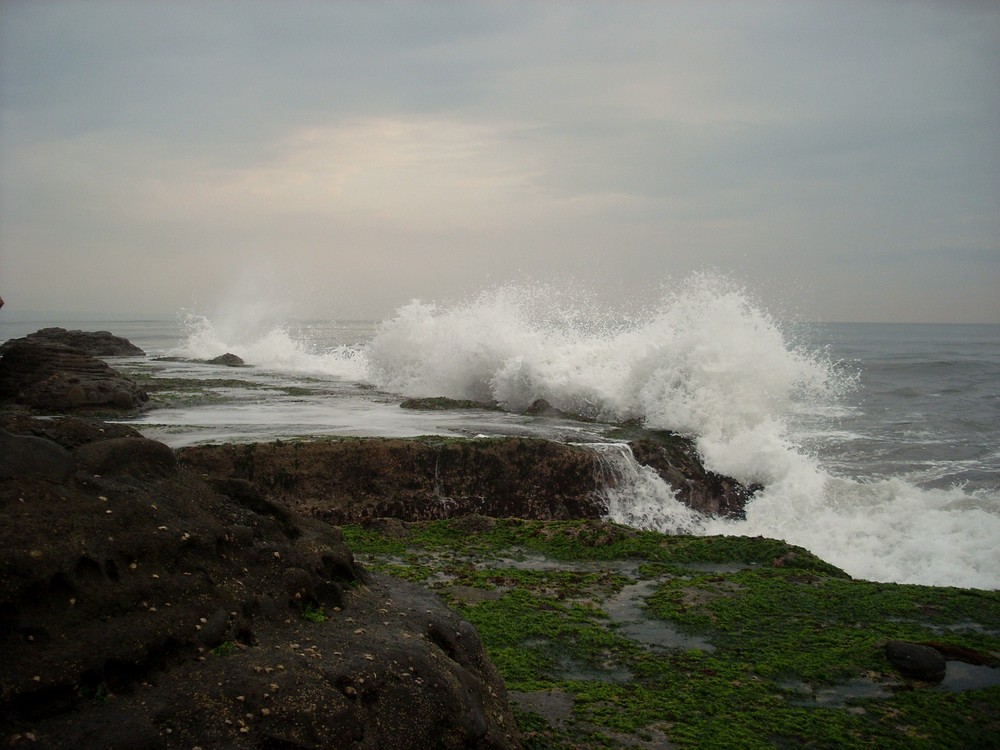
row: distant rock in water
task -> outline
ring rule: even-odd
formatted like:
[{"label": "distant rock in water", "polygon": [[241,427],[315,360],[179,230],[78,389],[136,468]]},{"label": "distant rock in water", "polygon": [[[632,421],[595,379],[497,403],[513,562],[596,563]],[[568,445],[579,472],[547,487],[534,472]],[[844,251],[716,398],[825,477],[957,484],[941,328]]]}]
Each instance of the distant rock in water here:
[{"label": "distant rock in water", "polygon": [[139,407],[148,400],[148,394],[134,381],[122,375],[102,361],[80,350],[62,344],[46,343],[25,338],[8,342],[0,359],[0,401],[14,402],[41,410],[60,412],[70,410],[92,408],[129,410]]},{"label": "distant rock in water", "polygon": [[523,413],[528,416],[544,417],[566,419],[584,422],[593,422],[594,420],[583,415],[575,414],[563,411],[553,406],[545,399],[540,398],[531,403]]},{"label": "distant rock in water", "polygon": [[400,404],[400,408],[415,410],[434,411],[459,410],[477,410],[502,411],[501,407],[495,402],[484,402],[444,397],[422,397],[406,399]]},{"label": "distant rock in water", "polygon": [[87,332],[79,330],[69,330],[59,327],[49,327],[37,331],[21,339],[14,339],[7,342],[0,348],[0,353],[15,342],[26,340],[40,343],[59,344],[73,348],[95,357],[115,357],[144,356],[145,352],[125,338],[114,335],[107,331]]},{"label": "distant rock in water", "polygon": [[209,364],[220,365],[231,367],[243,367],[247,366],[243,359],[232,353],[227,352],[208,361]]}]

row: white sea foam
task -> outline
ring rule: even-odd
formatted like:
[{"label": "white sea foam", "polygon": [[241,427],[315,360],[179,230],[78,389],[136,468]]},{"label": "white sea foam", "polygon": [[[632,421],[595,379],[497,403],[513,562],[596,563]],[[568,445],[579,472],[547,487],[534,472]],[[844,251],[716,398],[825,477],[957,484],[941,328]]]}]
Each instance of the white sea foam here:
[{"label": "white sea foam", "polygon": [[[738,286],[714,276],[699,275],[682,284],[642,313],[610,311],[572,291],[541,285],[499,287],[451,306],[413,301],[382,322],[367,346],[323,345],[244,310],[231,315],[190,319],[188,339],[176,354],[202,360],[230,351],[265,369],[368,382],[401,396],[441,396],[497,402],[517,413],[541,397],[563,411],[611,421],[640,418],[647,427],[674,430],[693,437],[709,469],[767,486],[749,505],[745,522],[702,518],[682,506],[653,472],[631,465],[620,451],[609,456],[617,476],[609,501],[612,518],[635,526],[671,532],[766,535],[803,546],[858,578],[1000,589],[1000,499],[994,491],[926,490],[902,479],[865,476],[863,469],[842,477],[824,462],[820,444],[837,440],[838,420],[852,413],[842,396],[855,385],[857,368],[830,362],[824,353],[798,346],[768,313]],[[858,435],[842,433],[841,443]]]},{"label": "white sea foam", "polygon": [[745,522],[701,519],[684,510],[653,473],[635,467],[622,474],[609,498],[611,516],[623,523],[666,531],[767,535],[806,547],[855,576],[877,580],[1000,588],[1000,502],[993,495],[973,504],[962,490],[924,490],[904,481],[836,477],[802,447],[803,438],[822,430],[824,418],[836,430],[835,419],[847,411],[839,400],[855,383],[850,371],[793,344],[773,318],[756,305],[743,290],[717,277],[698,275],[639,318],[601,317],[590,307],[574,308],[546,287],[503,287],[449,308],[414,301],[383,322],[369,348],[369,376],[382,387],[400,394],[495,400],[515,412],[541,397],[562,410],[613,420],[640,418],[647,427],[669,429],[693,436],[708,468],[766,487],[749,506]]},{"label": "white sea foam", "polygon": [[286,326],[261,319],[243,318],[237,315],[217,316],[211,319],[202,315],[190,314],[185,316],[183,323],[187,336],[180,346],[171,351],[170,355],[206,361],[227,352],[235,354],[246,362],[265,370],[337,378],[345,380],[364,380],[367,370],[365,351],[358,347],[341,344],[322,351],[316,349],[310,339],[294,335]]}]

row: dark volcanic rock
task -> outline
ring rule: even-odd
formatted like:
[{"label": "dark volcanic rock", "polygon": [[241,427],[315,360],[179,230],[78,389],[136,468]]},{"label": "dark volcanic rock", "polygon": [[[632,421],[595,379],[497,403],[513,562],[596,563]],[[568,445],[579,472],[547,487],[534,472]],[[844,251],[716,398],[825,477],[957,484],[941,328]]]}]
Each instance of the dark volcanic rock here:
[{"label": "dark volcanic rock", "polygon": [[42,410],[61,411],[83,408],[106,408],[125,410],[136,408],[149,399],[147,393],[133,381],[123,376],[103,362],[79,350],[59,344],[50,344],[24,339],[10,341],[0,361],[0,400],[9,400]]},{"label": "dark volcanic rock", "polygon": [[[185,447],[177,452],[181,464],[207,476],[248,480],[264,496],[285,504],[297,511],[335,524],[355,523],[381,517],[392,517],[410,521],[439,519],[473,514],[543,520],[602,518],[607,511],[606,484],[610,479],[601,468],[601,456],[586,447],[538,439],[508,437],[476,440],[356,438],[309,442]],[[672,441],[644,439],[631,442],[637,462],[651,466],[677,491],[679,499],[701,512],[738,518],[753,489],[704,469],[691,442],[673,435]]]},{"label": "dark volcanic rock", "polygon": [[51,418],[41,418],[17,411],[0,414],[0,427],[12,433],[44,438],[70,450],[87,443],[121,437],[143,437],[138,431],[124,424],[115,424],[66,416]]},{"label": "dark volcanic rock", "polygon": [[221,365],[231,367],[245,367],[246,365],[243,359],[237,355],[230,353],[226,353],[207,361],[211,364]]},{"label": "dark volcanic rock", "polygon": [[0,481],[0,744],[60,748],[402,748],[512,748],[518,746],[503,684],[484,653],[476,631],[426,590],[358,568],[336,528],[289,513],[235,482],[221,495],[192,473],[170,466],[164,451],[139,438],[85,443],[75,453],[87,469],[102,468],[99,479],[80,471],[61,485],[29,476]]},{"label": "dark volcanic rock", "polygon": [[18,339],[7,342],[0,349],[0,353],[15,341],[27,340],[45,344],[60,344],[79,350],[95,357],[115,357],[144,356],[145,352],[139,347],[131,343],[128,339],[114,335],[107,331],[87,332],[79,330],[69,330],[59,327],[52,327],[39,330],[22,339]]},{"label": "dark volcanic rock", "polygon": [[598,455],[584,448],[537,439],[503,438],[484,440],[416,440],[367,438],[309,442],[187,447],[177,451],[181,464],[207,476],[241,478],[254,484],[264,496],[288,505],[293,510],[337,524],[358,522],[387,515],[406,520],[428,520],[476,513],[487,516],[538,519],[600,518],[606,510],[596,482]]},{"label": "dark volcanic rock", "polygon": [[744,485],[729,477],[707,471],[704,467],[693,443],[688,439],[672,433],[658,433],[628,442],[636,461],[651,468],[676,491],[680,501],[704,514],[733,518],[744,518],[746,504],[758,487]]},{"label": "dark volcanic rock", "polygon": [[141,438],[124,437],[92,442],[79,447],[74,452],[77,465],[83,471],[104,477],[125,474],[140,477],[155,476],[169,476],[177,472],[177,461],[174,452],[166,445],[157,441]]},{"label": "dark volcanic rock", "polygon": [[0,428],[0,479],[36,478],[43,479],[60,484],[68,480],[76,468],[72,455],[64,448],[51,441],[40,437],[15,435]]},{"label": "dark volcanic rock", "polygon": [[945,657],[937,650],[929,646],[903,641],[889,641],[885,647],[885,653],[890,662],[905,676],[929,682],[940,682],[945,676],[947,663]]}]

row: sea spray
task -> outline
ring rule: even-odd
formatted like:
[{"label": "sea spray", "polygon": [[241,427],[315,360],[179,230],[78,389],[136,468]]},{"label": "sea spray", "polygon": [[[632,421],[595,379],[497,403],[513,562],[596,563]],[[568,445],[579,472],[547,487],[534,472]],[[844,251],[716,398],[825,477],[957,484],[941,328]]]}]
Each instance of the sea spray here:
[{"label": "sea spray", "polygon": [[[269,324],[236,315],[194,325],[180,355],[204,360],[230,350],[264,369],[369,383],[399,396],[436,396],[500,402],[511,412],[520,412],[540,397],[564,412],[608,422],[638,421],[648,428],[675,430],[693,438],[706,467],[741,481],[766,485],[747,507],[744,522],[679,515],[673,492],[652,473],[636,466],[622,448],[608,449],[607,462],[619,462],[613,518],[644,528],[777,537],[805,547],[857,577],[887,581],[1000,588],[1000,503],[995,478],[996,455],[983,457],[967,471],[975,484],[929,483],[936,475],[961,477],[969,464],[948,458],[944,467],[920,464],[927,476],[894,471],[891,464],[864,460],[873,450],[893,459],[892,450],[910,454],[916,449],[908,432],[894,436],[892,418],[933,427],[895,409],[867,412],[863,400],[850,395],[865,374],[862,360],[835,361],[818,345],[804,346],[788,332],[803,329],[777,323],[751,296],[726,279],[702,275],[681,283],[643,311],[626,314],[544,285],[498,287],[451,305],[414,301],[371,328],[371,337],[346,342],[292,326]],[[981,400],[974,413],[988,424],[996,410],[989,347],[980,348],[974,376],[984,383],[964,397]],[[370,412],[364,411],[357,431],[376,429]],[[531,430],[535,419],[515,422],[520,433]],[[482,431],[484,415],[476,415],[471,435]],[[930,404],[908,396],[907,410]],[[499,421],[491,421],[488,432],[506,429]],[[940,389],[942,405],[952,398],[948,389]],[[906,356],[920,363],[920,352],[905,351]],[[892,386],[899,372],[884,371]],[[462,416],[455,414],[452,423],[461,431]]]},{"label": "sea spray", "polygon": [[368,349],[369,377],[383,389],[408,396],[439,396],[495,402],[516,413],[541,398],[563,412],[614,422],[637,419],[650,428],[674,430],[695,437],[710,468],[748,483],[774,479],[770,466],[790,448],[784,436],[785,422],[793,412],[827,401],[845,385],[821,357],[790,347],[776,322],[752,304],[747,294],[731,283],[713,276],[697,276],[667,295],[641,317],[628,318],[615,311],[589,306],[582,312],[544,286],[500,287],[448,308],[421,302],[410,303],[381,324]]},{"label": "sea spray", "polygon": [[653,469],[637,463],[628,444],[622,443],[588,444],[599,456],[599,485],[607,506],[607,519],[637,529],[658,531],[671,534],[704,534],[706,517],[677,500],[675,490],[665,483]]},{"label": "sea spray", "polygon": [[214,320],[202,315],[189,313],[184,316],[183,326],[188,334],[181,344],[170,352],[171,355],[198,360],[208,360],[226,352],[235,353],[247,362],[266,370],[336,378],[344,380],[364,380],[367,372],[364,348],[341,343],[318,347],[306,332],[294,332],[291,326],[262,319],[240,319],[228,315]]}]

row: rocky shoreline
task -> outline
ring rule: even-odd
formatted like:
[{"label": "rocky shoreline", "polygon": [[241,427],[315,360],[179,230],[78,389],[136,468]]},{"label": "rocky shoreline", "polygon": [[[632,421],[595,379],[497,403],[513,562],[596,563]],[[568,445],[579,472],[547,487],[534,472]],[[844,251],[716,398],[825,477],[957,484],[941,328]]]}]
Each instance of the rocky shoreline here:
[{"label": "rocky shoreline", "polygon": [[[8,344],[0,364],[0,586],[0,744],[16,747],[119,748],[422,748],[911,747],[996,747],[1000,738],[1000,631],[1000,593],[858,582],[803,550],[768,539],[669,537],[604,523],[595,454],[577,447],[536,439],[343,439],[191,447],[177,451],[93,415],[148,405],[136,383],[92,364],[92,355],[47,333]],[[619,437],[701,512],[738,516],[754,490],[703,470],[689,441],[625,427]]]}]

